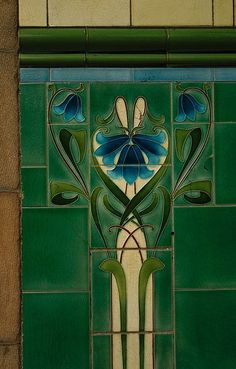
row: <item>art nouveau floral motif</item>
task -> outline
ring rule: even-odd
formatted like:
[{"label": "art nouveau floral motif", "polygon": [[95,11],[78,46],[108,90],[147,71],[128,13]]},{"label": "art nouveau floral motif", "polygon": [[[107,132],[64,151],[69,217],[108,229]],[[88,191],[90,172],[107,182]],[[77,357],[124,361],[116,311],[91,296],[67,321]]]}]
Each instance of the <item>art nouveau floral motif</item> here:
[{"label": "art nouveau floral motif", "polygon": [[[153,354],[153,335],[147,333],[153,331],[153,281],[151,277],[153,273],[162,273],[165,268],[164,261],[157,257],[155,252],[169,219],[174,201],[180,198],[188,204],[202,205],[211,201],[211,178],[191,177],[196,166],[202,158],[210,139],[212,120],[212,112],[209,94],[210,86],[203,84],[203,88],[190,86],[184,88],[179,84],[175,84],[178,95],[178,114],[174,119],[179,125],[172,129],[175,154],[172,153],[171,140],[171,133],[167,128],[164,115],[154,116],[150,114],[148,101],[145,96],[138,96],[129,107],[125,97],[119,95],[115,97],[109,111],[102,116],[97,117],[96,128],[91,134],[91,155],[94,167],[103,185],[94,187],[90,194],[81,168],[88,145],[87,131],[79,125],[83,122],[84,116],[80,95],[83,90],[83,84],[77,90],[64,89],[61,101],[54,103],[55,97],[59,98],[63,90],[53,91],[49,104],[48,121],[53,142],[66,167],[76,180],[76,184],[51,181],[51,200],[54,205],[74,204],[82,197],[90,202],[91,212],[105,249],[107,248],[107,256],[99,266],[101,273],[110,273],[112,277],[111,282],[111,306],[113,333],[113,369],[154,369],[153,362],[150,358]],[[51,123],[51,113],[63,115],[65,122],[74,121],[79,124],[75,130],[63,128],[56,135]],[[171,158],[175,155],[179,163],[172,191],[163,184],[163,180],[172,163]],[[207,127],[194,124],[198,117],[208,113],[209,121]],[[108,228],[101,217],[102,206],[109,215],[111,220]],[[147,242],[147,237],[150,232],[155,232],[155,242],[150,247]],[[115,243],[109,244],[107,236],[108,232],[116,232]],[[162,214],[155,218],[155,224],[146,221],[151,214]],[[184,125],[188,119],[192,127]]]}]

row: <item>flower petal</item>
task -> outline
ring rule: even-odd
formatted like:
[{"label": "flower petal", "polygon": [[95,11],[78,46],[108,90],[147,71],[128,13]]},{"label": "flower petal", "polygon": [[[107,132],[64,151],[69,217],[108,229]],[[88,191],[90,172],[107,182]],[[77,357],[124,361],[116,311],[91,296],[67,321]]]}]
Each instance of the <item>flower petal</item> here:
[{"label": "flower petal", "polygon": [[195,121],[196,115],[195,108],[193,103],[191,99],[188,94],[183,94],[182,103],[183,110],[189,120],[194,121]]},{"label": "flower petal", "polygon": [[202,104],[198,102],[194,96],[190,95],[188,95],[189,99],[191,100],[193,105],[194,105],[195,110],[200,113],[205,113],[207,108],[205,104]]},{"label": "flower petal", "polygon": [[[130,138],[126,135],[117,135],[115,136],[110,136],[106,143],[103,144],[96,149],[94,153],[97,156],[104,156],[112,153],[118,149],[120,148],[121,149],[124,144],[128,143],[129,139]],[[99,141],[101,138],[101,134],[99,137]],[[98,142],[98,137],[96,137],[96,138]]]},{"label": "flower petal", "polygon": [[65,121],[68,122],[75,118],[76,114],[77,116],[78,108],[78,97],[77,95],[73,95],[73,96],[67,104],[67,105],[65,109],[65,113],[64,118],[65,116]]},{"label": "flower petal", "polygon": [[118,162],[116,166],[113,170],[108,170],[107,173],[114,179],[119,179],[123,178],[123,165],[125,161],[126,157],[128,151],[130,146],[129,145],[125,145],[122,149],[119,157]]},{"label": "flower petal", "polygon": [[185,121],[186,117],[186,115],[183,109],[183,105],[182,102],[183,98],[183,94],[181,94],[179,98],[179,111],[177,117],[176,116],[175,121],[181,123]]},{"label": "flower petal", "polygon": [[76,121],[81,123],[82,122],[86,119],[85,118],[82,112],[82,102],[80,97],[78,96],[76,97],[78,98],[77,105],[78,105],[77,108],[77,113],[75,117],[75,119]]},{"label": "flower petal", "polygon": [[[147,156],[149,156],[148,153],[150,153],[154,155],[159,159],[162,156],[166,156],[167,154],[167,150],[162,146],[149,138],[149,136],[141,135],[143,137],[136,137],[139,135],[134,135],[136,136],[133,136],[133,142],[134,142],[139,146],[142,151],[144,151]],[[150,157],[151,161],[155,160],[153,156]],[[153,163],[152,164],[157,164],[157,162]],[[148,163],[151,164],[150,162]]]},{"label": "flower petal", "polygon": [[144,159],[142,152],[138,146],[137,145],[133,145],[134,149],[139,162],[139,177],[143,179],[145,179],[149,178],[154,174],[154,170],[149,170],[146,165]]},{"label": "flower petal", "polygon": [[60,104],[53,107],[53,110],[55,114],[60,115],[64,113],[67,105],[71,99],[76,95],[73,94],[69,94]]}]

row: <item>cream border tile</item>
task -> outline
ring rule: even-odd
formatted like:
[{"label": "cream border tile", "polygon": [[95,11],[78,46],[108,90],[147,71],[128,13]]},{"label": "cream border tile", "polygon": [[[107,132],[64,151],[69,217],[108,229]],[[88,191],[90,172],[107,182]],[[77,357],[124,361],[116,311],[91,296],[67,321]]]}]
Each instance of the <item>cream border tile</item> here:
[{"label": "cream border tile", "polygon": [[233,26],[233,0],[214,0],[214,25],[217,26]]},{"label": "cream border tile", "polygon": [[52,26],[130,26],[130,0],[125,0],[70,0],[66,1],[62,0],[49,0],[49,25]]},{"label": "cream border tile", "polygon": [[135,26],[208,26],[212,25],[212,1],[210,0],[137,0],[132,0],[132,25]]},{"label": "cream border tile", "polygon": [[47,24],[47,1],[45,0],[19,0],[19,25],[22,26],[46,26]]}]

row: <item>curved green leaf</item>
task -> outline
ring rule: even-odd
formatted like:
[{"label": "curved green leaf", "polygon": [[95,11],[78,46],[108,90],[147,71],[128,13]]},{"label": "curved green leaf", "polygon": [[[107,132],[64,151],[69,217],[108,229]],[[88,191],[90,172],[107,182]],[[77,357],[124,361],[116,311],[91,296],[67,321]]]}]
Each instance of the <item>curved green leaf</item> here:
[{"label": "curved green leaf", "polygon": [[[211,201],[212,193],[212,182],[209,180],[204,180],[202,181],[190,182],[190,183],[184,186],[177,191],[175,195],[175,198],[180,197],[178,196],[184,195],[184,197],[188,202],[198,204],[203,204],[207,203]],[[194,197],[186,194],[190,192],[199,192],[199,197]]]},{"label": "curved green leaf", "polygon": [[58,205],[64,205],[71,204],[79,199],[80,195],[86,198],[85,194],[77,187],[73,185],[67,183],[61,182],[52,181],[50,184],[50,190],[51,200],[53,204]]},{"label": "curved green leaf", "polygon": [[147,207],[139,212],[140,216],[143,216],[148,214],[154,210],[159,202],[159,197],[157,193],[153,193],[153,198],[151,204]]},{"label": "curved green leaf", "polygon": [[192,130],[193,129],[185,129],[181,128],[175,130],[175,134],[176,152],[177,156],[179,160],[183,162],[184,160],[184,148],[186,141],[190,134]]},{"label": "curved green leaf", "polygon": [[168,220],[171,208],[171,199],[169,191],[165,188],[165,187],[161,186],[158,188],[161,192],[163,197],[163,213],[162,220],[159,231],[157,237],[155,245],[156,247],[158,244],[158,242],[164,230]]},{"label": "curved green leaf", "polygon": [[107,194],[105,195],[104,195],[103,199],[103,203],[107,210],[109,210],[111,213],[120,218],[122,215],[122,213],[118,211],[118,210],[114,208],[112,204],[110,202]]},{"label": "curved green leaf", "polygon": [[[164,264],[160,259],[156,258],[148,258],[148,259],[144,261],[140,270],[139,277],[139,328],[140,332],[144,332],[145,330],[145,319],[146,303],[146,299],[147,285],[150,277],[153,272],[160,271],[166,266]],[[139,335],[140,345],[140,369],[144,369],[144,358],[145,346],[144,348],[145,341],[145,337],[144,333]]]},{"label": "curved green leaf", "polygon": [[91,197],[91,210],[93,217],[95,223],[103,241],[106,248],[108,248],[107,242],[105,237],[104,236],[100,222],[99,216],[98,213],[98,208],[97,204],[99,197],[100,194],[103,189],[104,188],[98,187],[93,190]]},{"label": "curved green leaf", "polygon": [[112,259],[107,259],[101,263],[100,268],[101,270],[112,273],[116,281],[117,286],[119,295],[120,307],[120,316],[121,332],[126,334],[121,334],[122,348],[123,364],[123,368],[126,369],[127,367],[127,334],[126,336],[127,328],[127,290],[125,273],[123,268],[121,264],[118,260]]},{"label": "curved green leaf", "polygon": [[159,170],[143,188],[130,200],[121,219],[120,224],[122,225],[125,221],[129,215],[135,211],[137,206],[149,195],[158,183],[165,173],[167,169],[167,164],[169,164],[170,156],[169,152],[168,154],[165,163],[163,164]]}]

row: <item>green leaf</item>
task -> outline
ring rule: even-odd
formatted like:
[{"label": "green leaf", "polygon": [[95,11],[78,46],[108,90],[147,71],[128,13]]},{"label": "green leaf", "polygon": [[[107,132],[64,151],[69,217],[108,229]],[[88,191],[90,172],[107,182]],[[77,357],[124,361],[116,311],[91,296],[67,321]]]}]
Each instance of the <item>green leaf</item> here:
[{"label": "green leaf", "polygon": [[184,148],[186,141],[190,134],[192,130],[193,129],[176,129],[175,132],[176,151],[177,156],[179,160],[183,162],[184,160]]},{"label": "green leaf", "polygon": [[[139,328],[140,332],[144,332],[145,330],[145,322],[146,302],[146,296],[148,280],[153,272],[160,271],[166,266],[164,264],[160,259],[156,258],[148,258],[148,259],[144,261],[140,270],[139,277]],[[144,346],[145,342],[145,338],[144,334],[140,334],[139,336],[140,344],[140,369],[144,369],[144,356],[145,348]]]},{"label": "green leaf", "polygon": [[[180,181],[183,175],[185,175],[185,170],[189,171],[188,170],[188,167],[187,169],[189,163],[193,157],[201,141],[202,136],[202,132],[201,128],[198,127],[193,129],[189,132],[189,136],[191,137],[191,147],[187,158],[180,173],[178,177],[176,187]],[[186,140],[186,138],[184,142],[185,144]],[[184,146],[183,149],[181,150],[184,150]]]},{"label": "green leaf", "polygon": [[118,210],[114,208],[112,204],[111,204],[109,200],[108,195],[104,195],[103,199],[103,203],[107,210],[108,210],[113,214],[120,218],[122,215],[122,213],[118,211]]},{"label": "green leaf", "polygon": [[[99,166],[99,164],[95,156],[93,156],[93,159],[96,170],[104,183],[107,187],[120,202],[125,206],[127,206],[130,200],[129,199],[119,187],[107,176]],[[134,214],[140,225],[142,224],[142,220],[138,212],[134,210],[133,214]]]},{"label": "green leaf", "polygon": [[157,193],[152,193],[153,197],[152,201],[150,205],[144,209],[139,212],[140,216],[143,216],[148,214],[154,210],[159,202],[159,197]]},{"label": "green leaf", "polygon": [[98,213],[98,207],[97,205],[99,197],[100,194],[103,189],[104,188],[98,187],[96,188],[95,188],[91,196],[91,210],[93,217],[95,223],[103,241],[106,248],[108,248],[107,242],[105,237],[104,236],[100,222],[99,216]]},{"label": "green leaf", "polygon": [[147,109],[146,113],[148,118],[153,124],[158,125],[163,125],[165,122],[165,116],[161,115],[160,115],[156,117],[154,117]]},{"label": "green leaf", "polygon": [[86,198],[85,194],[77,187],[73,185],[67,183],[61,182],[52,181],[50,184],[50,188],[51,200],[53,204],[58,205],[64,205],[71,204],[79,199],[80,195]]},{"label": "green leaf", "polygon": [[123,224],[128,216],[135,211],[137,206],[150,194],[158,183],[165,173],[167,169],[167,164],[169,163],[170,157],[169,152],[165,162],[161,167],[159,170],[143,188],[130,200],[121,219],[120,224],[121,225]]},{"label": "green leaf", "polygon": [[96,123],[102,125],[110,124],[114,119],[115,115],[115,111],[116,113],[114,106],[112,111],[107,117],[103,118],[102,118],[98,116],[96,118]]},{"label": "green leaf", "polygon": [[163,197],[163,213],[162,220],[159,231],[157,237],[155,245],[156,247],[158,244],[158,242],[164,230],[168,220],[171,208],[171,199],[169,191],[165,188],[165,187],[161,186],[158,188],[161,192]]},{"label": "green leaf", "polygon": [[123,368],[126,369],[127,367],[127,334],[126,336],[127,328],[127,293],[126,278],[124,270],[121,264],[118,260],[112,259],[107,259],[100,264],[100,269],[104,271],[112,273],[116,281],[117,286],[119,295],[120,309],[120,316],[121,332],[123,332],[126,334],[121,334],[122,348],[123,364]]},{"label": "green leaf", "polygon": [[[175,197],[176,198],[184,194],[184,197],[188,202],[198,204],[205,204],[211,201],[212,193],[212,182],[209,180],[204,180],[202,181],[190,182],[190,183],[186,185],[181,188],[176,192]],[[190,192],[199,192],[199,197],[194,197],[186,194]]]}]

